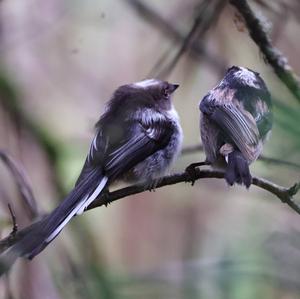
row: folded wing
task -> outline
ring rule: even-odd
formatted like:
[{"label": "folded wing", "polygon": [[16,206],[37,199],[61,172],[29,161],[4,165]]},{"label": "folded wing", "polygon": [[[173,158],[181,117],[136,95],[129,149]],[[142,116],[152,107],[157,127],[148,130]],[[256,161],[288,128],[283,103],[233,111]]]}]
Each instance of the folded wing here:
[{"label": "folded wing", "polygon": [[174,131],[172,123],[168,120],[163,118],[155,121],[144,123],[143,120],[134,120],[111,124],[109,125],[105,124],[105,126],[100,123],[98,127],[98,131],[91,145],[88,157],[86,159],[85,164],[79,177],[76,184],[77,185],[87,177],[96,168],[101,167],[103,173],[110,181],[122,175],[137,164],[167,145]]},{"label": "folded wing", "polygon": [[254,161],[257,157],[257,150],[256,148],[259,143],[260,136],[255,120],[250,113],[245,110],[238,108],[233,104],[221,104],[213,102],[209,102],[209,107],[203,107],[208,104],[204,102],[204,105],[200,106],[201,111],[207,116],[215,123],[217,124],[221,131],[223,131],[229,140],[228,141],[233,143],[243,154],[245,158],[249,161]]}]

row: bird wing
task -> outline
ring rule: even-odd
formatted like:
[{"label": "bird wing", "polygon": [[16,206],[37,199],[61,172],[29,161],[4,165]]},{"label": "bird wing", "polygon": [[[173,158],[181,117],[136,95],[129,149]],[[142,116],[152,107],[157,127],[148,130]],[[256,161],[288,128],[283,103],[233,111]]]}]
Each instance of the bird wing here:
[{"label": "bird wing", "polygon": [[153,122],[147,122],[147,124],[142,121],[134,121],[127,127],[131,128],[129,134],[111,151],[109,153],[105,158],[104,165],[106,175],[111,179],[123,174],[129,170],[134,166],[148,157],[157,151],[165,147],[169,142],[174,130],[172,123],[168,120],[164,119],[160,119]]},{"label": "bird wing", "polygon": [[91,144],[89,153],[86,159],[84,166],[78,179],[76,185],[87,177],[96,168],[101,167],[104,175],[111,180],[123,174],[137,164],[145,159],[158,150],[166,146],[170,139],[174,129],[170,120],[163,118],[161,119],[146,123],[141,120],[121,121],[108,124],[105,121],[98,123],[98,130]]},{"label": "bird wing", "polygon": [[209,107],[200,107],[201,111],[206,115],[214,122],[218,125],[221,131],[223,131],[243,154],[248,161],[252,161],[256,159],[256,147],[259,143],[260,136],[255,120],[250,113],[242,109],[237,107],[233,104],[220,104],[212,101],[209,103]]},{"label": "bird wing", "polygon": [[90,146],[89,152],[86,158],[84,165],[78,178],[75,184],[75,186],[77,186],[82,182],[88,179],[91,173],[93,173],[96,168],[102,168],[102,165],[108,141],[108,137],[104,134],[103,135],[103,130],[99,129],[98,129],[95,136],[94,137]]}]

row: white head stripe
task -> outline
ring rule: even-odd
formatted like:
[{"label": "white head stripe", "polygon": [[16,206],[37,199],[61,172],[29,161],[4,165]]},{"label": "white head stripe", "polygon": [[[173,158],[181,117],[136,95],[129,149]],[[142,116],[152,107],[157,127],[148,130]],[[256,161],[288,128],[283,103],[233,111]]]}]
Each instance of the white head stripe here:
[{"label": "white head stripe", "polygon": [[156,84],[159,84],[159,81],[155,79],[148,79],[146,80],[140,81],[132,84],[133,86],[145,88]]}]

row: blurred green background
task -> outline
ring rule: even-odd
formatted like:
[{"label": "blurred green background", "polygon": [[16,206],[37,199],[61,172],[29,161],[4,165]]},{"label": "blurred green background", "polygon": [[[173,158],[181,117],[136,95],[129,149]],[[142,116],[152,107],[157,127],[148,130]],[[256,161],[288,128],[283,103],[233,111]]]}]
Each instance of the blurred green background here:
[{"label": "blurred green background", "polygon": [[[93,135],[93,126],[103,111],[105,103],[117,86],[164,73],[164,78],[181,85],[174,98],[184,131],[184,146],[200,144],[198,103],[208,90],[215,86],[230,65],[242,65],[259,71],[269,87],[275,102],[273,132],[263,151],[265,155],[299,164],[300,134],[300,105],[265,62],[233,8],[226,1],[174,0],[133,1],[117,0],[26,0],[1,0],[0,9],[0,148],[6,150],[23,168],[31,184],[41,211],[51,211],[72,187],[82,166]],[[209,299],[300,298],[300,216],[273,196],[253,186],[248,190],[237,186],[229,188],[223,180],[199,180],[193,187],[184,183],[122,199],[108,206],[95,209],[75,219],[49,247],[31,262],[21,260],[16,263],[8,277],[0,281],[0,298],[47,298],[121,298],[200,298]],[[262,18],[275,46],[285,54],[296,73],[300,73],[299,51],[300,47],[300,6],[298,0],[282,0],[268,1],[248,1],[257,14]],[[11,232],[11,221],[7,207],[8,202],[12,203],[20,228],[31,222],[24,210],[13,180],[6,168],[0,164],[0,230],[2,238]],[[300,180],[300,168],[274,165],[257,161],[251,168],[252,173],[284,186],[290,186]],[[203,20],[203,25],[176,64],[171,64],[195,20],[199,15]],[[180,157],[173,171],[182,171],[189,163],[205,159],[202,151]],[[295,198],[300,203],[300,195]]]}]

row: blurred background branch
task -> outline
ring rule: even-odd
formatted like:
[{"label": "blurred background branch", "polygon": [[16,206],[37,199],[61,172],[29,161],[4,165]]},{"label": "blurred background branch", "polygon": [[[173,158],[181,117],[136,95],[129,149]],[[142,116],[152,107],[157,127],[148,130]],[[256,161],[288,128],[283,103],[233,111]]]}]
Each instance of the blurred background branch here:
[{"label": "blurred background branch", "polygon": [[253,40],[257,45],[264,56],[265,60],[271,65],[274,71],[280,79],[292,93],[300,103],[300,85],[299,78],[294,72],[292,68],[288,63],[288,59],[276,48],[272,45],[271,40],[266,30],[266,25],[262,21],[254,12],[251,8],[246,0],[230,0],[230,3],[235,6],[239,13],[243,16],[250,35]]},{"label": "blurred background branch", "polygon": [[[268,163],[280,166],[284,166],[293,168],[299,170],[300,170],[300,164],[279,159],[262,155],[257,159],[265,163]],[[184,155],[188,155],[193,154],[199,152],[203,152],[203,146],[200,144],[196,144],[194,145],[186,146],[182,149],[181,154]]]},{"label": "blurred background branch", "polygon": [[[210,27],[211,23],[216,23],[218,15],[221,11],[226,2],[222,1],[219,1],[216,6],[213,1],[203,1],[200,10],[198,7],[198,16],[196,16],[194,23],[188,35],[182,33],[166,20],[156,11],[143,1],[137,0],[126,0],[144,20],[148,22],[158,30],[163,33],[165,37],[181,45],[181,46],[176,55],[170,63],[161,70],[157,70],[162,67],[161,63],[165,64],[166,57],[169,56],[169,51],[161,57],[150,72],[149,77],[159,76],[164,77],[168,74],[175,65],[179,59],[185,52],[197,61],[204,61],[210,65],[218,73],[222,76],[226,69],[226,65],[222,58],[215,56],[206,49],[205,40],[201,40],[201,35]],[[210,11],[208,15],[205,15],[205,25],[203,19],[204,12],[203,8],[208,9],[210,6]],[[198,28],[201,24],[202,29],[200,33]],[[197,34],[197,38],[193,38],[194,34]],[[215,13],[216,18],[213,17]]]},{"label": "blurred background branch", "polygon": [[[104,103],[116,86],[154,76],[166,69],[169,80],[181,84],[173,102],[179,113],[185,134],[185,144],[196,144],[199,139],[199,101],[223,75],[228,66],[241,65],[259,71],[267,83],[274,98],[274,125],[272,136],[264,148],[265,161],[253,163],[252,172],[282,186],[289,186],[292,181],[299,181],[300,124],[300,110],[293,93],[283,87],[270,67],[262,62],[254,43],[244,32],[248,28],[244,18],[229,1],[186,0],[156,1],[129,0],[125,1],[67,1],[61,0],[21,2],[17,0],[1,1],[0,41],[0,147],[26,169],[26,180],[38,200],[38,211],[51,211],[72,187],[80,170],[93,134],[92,125],[104,109]],[[20,260],[5,281],[0,281],[0,298],[10,299],[111,298],[125,299],[176,298],[192,299],[197,298],[297,298],[299,293],[300,257],[300,216],[277,202],[271,192],[261,192],[260,188],[251,188],[250,192],[237,186],[228,190],[222,179],[207,179],[205,184],[167,186],[151,193],[142,191],[126,200],[121,200],[110,209],[93,209],[85,216],[75,218],[51,247],[41,256],[29,263]],[[299,28],[300,2],[296,0],[248,0],[250,9],[261,23],[271,46],[282,51],[296,73],[300,73],[299,54]],[[12,220],[7,208],[9,202],[17,219],[20,233],[28,224],[30,216],[21,204],[15,204],[21,195],[4,163],[0,163],[0,204],[0,228],[1,238],[10,234]],[[196,150],[186,147],[174,170],[177,174],[193,161],[205,159],[204,154],[196,145]],[[116,197],[124,189],[119,186],[109,195]],[[283,198],[296,188],[283,188]],[[299,205],[298,195],[291,202]],[[99,198],[104,205],[107,198]]]},{"label": "blurred background branch", "polygon": [[49,165],[51,168],[52,178],[58,192],[62,197],[65,193],[63,187],[59,179],[58,171],[58,162],[63,146],[49,131],[44,128],[39,124],[35,123],[33,119],[24,112],[24,107],[22,107],[22,101],[17,91],[17,87],[13,85],[12,80],[10,80],[5,72],[0,70],[0,104],[3,108],[10,116],[12,118],[14,125],[25,130],[30,133],[33,137],[38,143],[43,150],[49,160]]},{"label": "blurred background branch", "polygon": [[179,61],[182,56],[190,49],[193,41],[204,40],[204,34],[208,31],[211,26],[217,22],[220,15],[226,3],[226,2],[222,0],[216,1],[211,1],[203,1],[199,6],[197,14],[195,18],[194,22],[189,31],[183,39],[180,47],[170,62],[159,71],[156,75],[156,77],[163,78],[167,78],[175,67]]},{"label": "blurred background branch", "polygon": [[[38,215],[38,207],[31,188],[26,177],[24,170],[19,167],[12,159],[12,158],[8,156],[8,154],[0,150],[0,158],[2,161],[8,168],[10,170],[16,184],[18,188],[19,193],[22,200],[22,205],[27,213],[29,218],[32,219],[36,218]],[[13,214],[11,209],[10,207],[11,214]]]}]

